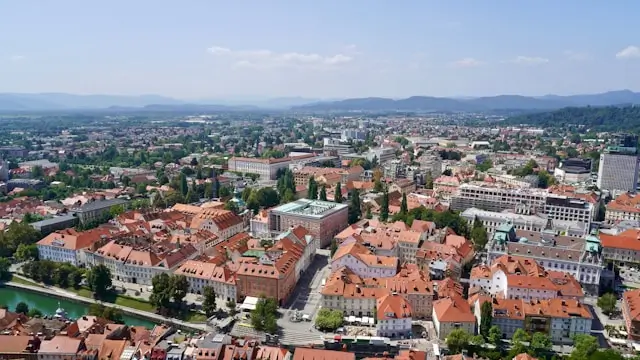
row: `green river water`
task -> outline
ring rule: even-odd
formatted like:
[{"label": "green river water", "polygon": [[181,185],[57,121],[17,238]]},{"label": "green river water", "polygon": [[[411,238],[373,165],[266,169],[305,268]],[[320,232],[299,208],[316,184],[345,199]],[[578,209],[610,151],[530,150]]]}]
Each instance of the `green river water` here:
[{"label": "green river water", "polygon": [[[77,302],[57,297],[24,290],[6,287],[0,287],[0,305],[7,305],[9,310],[13,311],[19,302],[24,302],[29,305],[30,310],[34,308],[39,310],[45,315],[54,315],[59,305],[67,312],[67,316],[72,319],[76,319],[87,314],[89,305],[81,302]],[[153,321],[124,314],[124,320],[125,324],[135,326],[144,326],[151,329],[155,324]]]}]

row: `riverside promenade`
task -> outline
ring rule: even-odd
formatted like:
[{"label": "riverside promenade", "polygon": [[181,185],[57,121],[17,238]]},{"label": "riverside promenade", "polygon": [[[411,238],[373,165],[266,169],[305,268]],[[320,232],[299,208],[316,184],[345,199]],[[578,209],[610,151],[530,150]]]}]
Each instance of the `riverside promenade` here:
[{"label": "riverside promenade", "polygon": [[128,307],[84,297],[57,287],[44,285],[40,286],[35,286],[12,282],[6,282],[3,286],[35,292],[45,295],[58,297],[89,304],[99,304],[108,307],[119,309],[126,313],[155,321],[159,324],[164,323],[184,329],[199,331],[207,331],[207,324],[196,324],[183,321],[178,319],[166,317],[161,315]]}]

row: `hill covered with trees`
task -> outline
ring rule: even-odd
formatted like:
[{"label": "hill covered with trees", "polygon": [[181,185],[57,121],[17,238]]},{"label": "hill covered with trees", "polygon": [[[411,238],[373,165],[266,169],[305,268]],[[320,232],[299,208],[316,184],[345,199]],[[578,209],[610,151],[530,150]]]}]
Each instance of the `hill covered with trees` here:
[{"label": "hill covered with trees", "polygon": [[581,125],[594,130],[603,131],[627,131],[640,132],[640,106],[625,106],[623,107],[611,106],[605,107],[569,107],[553,111],[533,113],[511,117],[500,124],[516,125],[525,124],[533,126],[548,127],[570,127]]}]

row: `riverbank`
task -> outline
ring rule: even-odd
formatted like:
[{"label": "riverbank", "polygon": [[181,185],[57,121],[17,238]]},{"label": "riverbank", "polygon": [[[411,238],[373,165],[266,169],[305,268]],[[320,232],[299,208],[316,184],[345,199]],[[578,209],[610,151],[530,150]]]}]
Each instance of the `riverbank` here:
[{"label": "riverbank", "polygon": [[168,318],[154,313],[137,309],[127,306],[101,301],[86,297],[80,295],[60,288],[49,286],[43,286],[39,284],[30,285],[23,283],[27,281],[17,282],[11,281],[3,284],[4,286],[17,289],[39,293],[48,296],[52,296],[73,301],[77,301],[86,304],[100,304],[104,306],[120,309],[125,313],[154,321],[158,323],[167,323],[187,330],[206,331],[206,324],[196,324],[172,318]]}]

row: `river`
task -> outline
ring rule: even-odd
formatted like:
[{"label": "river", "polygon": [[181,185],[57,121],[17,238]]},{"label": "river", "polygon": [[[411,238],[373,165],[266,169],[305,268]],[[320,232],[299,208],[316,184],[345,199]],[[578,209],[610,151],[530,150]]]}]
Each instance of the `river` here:
[{"label": "river", "polygon": [[[39,293],[18,289],[6,287],[0,287],[0,305],[6,305],[10,311],[14,311],[16,306],[20,302],[24,302],[28,305],[30,309],[38,309],[45,315],[54,315],[59,306],[66,310],[68,318],[76,319],[87,314],[89,305],[84,303],[71,301],[66,299],[44,295]],[[144,326],[151,329],[155,324],[153,321],[124,314],[123,317],[125,324],[133,326]]]}]

